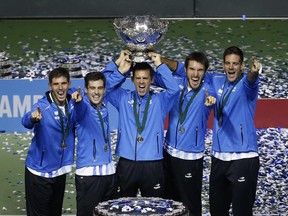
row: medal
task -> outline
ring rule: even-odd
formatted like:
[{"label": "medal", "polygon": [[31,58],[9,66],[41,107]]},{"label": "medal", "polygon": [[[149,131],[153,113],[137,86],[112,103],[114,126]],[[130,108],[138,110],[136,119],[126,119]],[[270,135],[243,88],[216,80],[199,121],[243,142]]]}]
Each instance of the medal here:
[{"label": "medal", "polygon": [[[149,106],[151,99],[152,95],[149,91],[149,95],[145,105],[143,119],[142,124],[140,124],[139,116],[137,110],[137,99],[136,94],[134,94],[133,111],[136,123],[137,129],[137,133],[140,134],[141,134],[145,127],[148,113]],[[139,143],[143,142],[144,138],[141,135],[136,138],[136,139]]]},{"label": "medal", "polygon": [[[104,121],[102,115],[98,108],[96,108],[97,113],[99,117],[100,122],[102,130],[103,136],[105,143],[108,143],[108,130],[107,128],[105,132]],[[108,150],[108,146],[106,144],[104,147],[104,151],[107,151]]]},{"label": "medal", "polygon": [[141,136],[139,136],[138,138],[137,136],[137,141],[140,142],[141,142],[145,139]]},{"label": "medal", "polygon": [[105,145],[104,148],[105,153],[108,149],[108,145]]},{"label": "medal", "polygon": [[[52,94],[53,101],[54,101],[56,105],[58,110],[58,114],[60,119],[62,135],[63,136],[62,141],[61,147],[63,150],[66,149],[67,146],[65,142],[66,140],[66,138],[69,132],[69,126],[70,114],[69,112],[67,98],[65,101],[65,113],[61,110],[56,102],[57,100],[52,92],[51,96]],[[66,113],[66,120],[65,120],[63,115],[65,115]]]},{"label": "medal", "polygon": [[62,149],[65,149],[67,146],[65,142],[64,141],[61,145]]},{"label": "medal", "polygon": [[222,92],[219,103],[217,107],[217,115],[218,125],[220,128],[223,124],[223,110],[228,101],[231,94],[236,87],[236,86],[241,79],[242,79],[243,75],[242,73],[241,76],[237,78],[237,79],[234,83],[232,87],[229,91],[229,87],[227,86],[225,90],[225,88],[227,80],[225,80],[221,88]]},{"label": "medal", "polygon": [[181,126],[180,126],[179,130],[182,135],[185,131],[185,128]]},{"label": "medal", "polygon": [[[184,94],[186,90],[186,87],[183,88],[180,95],[179,106],[179,122],[181,126],[179,130],[182,135],[185,131],[185,129],[182,125],[185,120],[186,119],[188,110],[192,103],[194,99],[197,95],[198,93],[201,89],[202,83],[201,84],[197,89],[195,89],[193,94],[188,101],[184,110],[184,111],[182,110],[185,97],[187,97]],[[185,94],[187,95],[189,92],[189,91]]]}]

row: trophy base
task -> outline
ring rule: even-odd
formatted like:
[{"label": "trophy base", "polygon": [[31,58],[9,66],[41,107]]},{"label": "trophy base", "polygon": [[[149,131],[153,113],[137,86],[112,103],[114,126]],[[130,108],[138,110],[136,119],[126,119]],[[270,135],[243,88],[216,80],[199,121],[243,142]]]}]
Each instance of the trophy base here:
[{"label": "trophy base", "polygon": [[138,52],[133,52],[130,60],[136,63],[148,62],[152,62],[150,57],[148,56],[147,52],[143,51],[136,51]]}]

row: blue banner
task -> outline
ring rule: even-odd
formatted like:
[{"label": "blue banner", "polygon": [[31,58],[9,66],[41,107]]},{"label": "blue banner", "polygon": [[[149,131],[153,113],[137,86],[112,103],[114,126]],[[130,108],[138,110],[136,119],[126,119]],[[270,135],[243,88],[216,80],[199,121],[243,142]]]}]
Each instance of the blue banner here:
[{"label": "blue banner", "polygon": [[[0,132],[24,132],[28,131],[21,123],[21,119],[25,113],[31,110],[32,105],[36,103],[40,98],[42,98],[45,92],[49,90],[48,81],[47,79],[28,80],[28,79],[15,80],[0,80]],[[116,109],[110,104],[108,104],[110,128],[113,130],[117,128],[118,124],[118,113]],[[84,79],[71,79],[72,87],[78,88],[78,86],[84,88]],[[123,86],[125,88],[134,88],[131,79],[127,79]]]}]

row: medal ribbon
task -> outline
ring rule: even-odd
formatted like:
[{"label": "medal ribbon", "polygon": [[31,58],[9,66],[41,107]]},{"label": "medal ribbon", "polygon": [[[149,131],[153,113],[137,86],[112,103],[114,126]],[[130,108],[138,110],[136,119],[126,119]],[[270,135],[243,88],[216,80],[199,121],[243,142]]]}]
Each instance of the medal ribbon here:
[{"label": "medal ribbon", "polygon": [[139,116],[137,113],[137,101],[136,92],[134,95],[134,99],[133,108],[135,120],[136,120],[137,130],[138,133],[141,134],[145,127],[145,126],[147,119],[149,105],[151,100],[152,95],[149,91],[149,95],[145,105],[144,114],[143,118],[142,125],[140,125]]},{"label": "medal ribbon", "polygon": [[202,85],[202,83],[194,92],[190,99],[189,100],[185,108],[184,112],[182,111],[182,107],[184,100],[184,93],[186,89],[186,87],[183,88],[181,92],[179,104],[179,118],[181,126],[182,124],[185,120],[186,119],[188,110],[194,99],[200,90]]},{"label": "medal ribbon", "polygon": [[99,117],[101,126],[104,139],[106,144],[108,143],[108,138],[108,134],[106,134],[107,136],[105,136],[105,132],[104,123],[102,115],[100,111],[98,111],[100,110],[96,108],[97,113]]},{"label": "medal ribbon", "polygon": [[[53,93],[51,93],[53,100],[55,103],[57,107],[59,116],[60,118],[61,127],[63,139],[61,146],[62,144],[66,144],[66,138],[68,134],[69,130],[69,124],[70,114],[69,112],[67,98],[65,101],[65,112],[67,117],[66,126],[67,127],[64,127],[64,123],[62,111],[59,107],[57,103],[56,102],[57,99],[55,97]],[[64,148],[67,146],[62,146],[62,148]]]},{"label": "medal ribbon", "polygon": [[[242,73],[241,75],[235,82],[233,86],[228,93],[226,91],[225,95],[224,93],[222,98],[222,94],[221,97],[220,102],[218,107],[217,120],[219,121],[223,115],[223,111],[224,107],[228,101],[229,98],[232,92],[238,83],[241,79],[242,79],[243,75]],[[223,91],[226,84],[227,79],[226,79],[223,85],[222,89]],[[226,98],[225,96],[227,94]]]}]

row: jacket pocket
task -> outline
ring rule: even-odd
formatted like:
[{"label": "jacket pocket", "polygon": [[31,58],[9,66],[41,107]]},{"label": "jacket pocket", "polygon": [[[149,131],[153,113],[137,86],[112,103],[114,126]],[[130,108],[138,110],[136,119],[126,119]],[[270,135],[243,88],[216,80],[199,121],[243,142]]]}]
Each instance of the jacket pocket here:
[{"label": "jacket pocket", "polygon": [[159,139],[159,133],[157,133],[157,147],[158,155],[160,152]]},{"label": "jacket pocket", "polygon": [[96,160],[96,142],[94,138],[93,140],[93,158],[95,162]]},{"label": "jacket pocket", "polygon": [[198,146],[198,125],[195,130],[195,146]]},{"label": "jacket pocket", "polygon": [[119,129],[117,133],[117,143],[115,144],[118,144],[120,140],[121,136],[121,129]]},{"label": "jacket pocket", "polygon": [[45,150],[43,148],[41,155],[40,165],[41,167],[44,159],[45,151]]},{"label": "jacket pocket", "polygon": [[240,124],[240,128],[241,138],[242,146],[244,143],[244,137],[243,132],[243,128],[242,124]]}]

